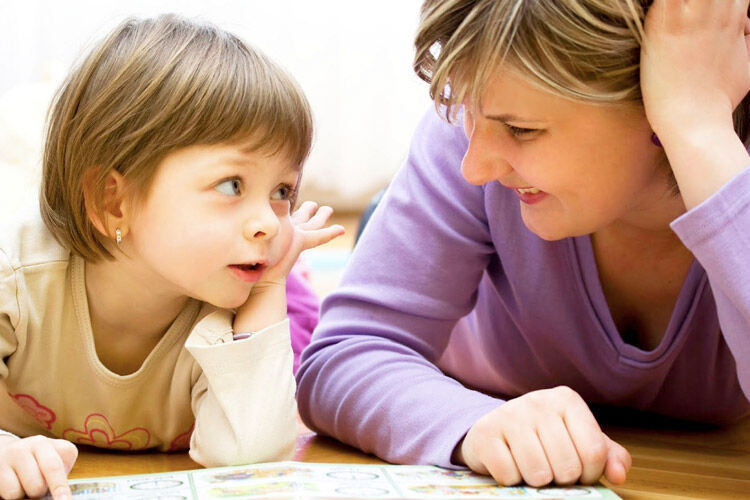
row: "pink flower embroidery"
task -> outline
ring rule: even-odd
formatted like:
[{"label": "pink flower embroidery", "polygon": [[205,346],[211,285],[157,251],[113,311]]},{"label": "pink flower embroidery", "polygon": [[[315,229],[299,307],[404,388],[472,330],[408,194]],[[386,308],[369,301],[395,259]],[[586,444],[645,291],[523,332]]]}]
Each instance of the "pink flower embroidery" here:
[{"label": "pink flower embroidery", "polygon": [[147,429],[139,427],[128,430],[118,435],[113,428],[106,417],[101,414],[96,413],[88,415],[84,423],[84,427],[83,431],[70,428],[65,430],[61,437],[75,443],[122,450],[137,450],[146,448],[150,440],[150,434]]},{"label": "pink flower embroidery", "polygon": [[183,451],[189,449],[190,441],[192,433],[194,429],[194,423],[189,430],[179,435],[173,439],[167,451],[172,452]]},{"label": "pink flower embroidery", "polygon": [[50,431],[53,422],[57,419],[55,413],[50,409],[42,405],[35,400],[35,398],[27,394],[13,394],[9,392],[9,396],[27,413]]}]

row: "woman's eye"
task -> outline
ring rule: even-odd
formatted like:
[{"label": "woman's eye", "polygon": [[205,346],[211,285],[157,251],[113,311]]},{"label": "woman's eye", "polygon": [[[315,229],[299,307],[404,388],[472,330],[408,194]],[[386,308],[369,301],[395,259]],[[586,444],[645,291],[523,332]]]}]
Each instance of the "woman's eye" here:
[{"label": "woman's eye", "polygon": [[219,183],[215,187],[216,190],[223,194],[231,196],[236,196],[240,194],[241,188],[241,181],[238,179],[229,179]]},{"label": "woman's eye", "polygon": [[281,186],[273,193],[272,198],[274,200],[288,200],[292,198],[293,192],[293,188],[288,185]]},{"label": "woman's eye", "polygon": [[518,137],[525,137],[541,131],[539,129],[535,129],[518,127],[507,124],[505,124],[506,127],[513,136]]}]

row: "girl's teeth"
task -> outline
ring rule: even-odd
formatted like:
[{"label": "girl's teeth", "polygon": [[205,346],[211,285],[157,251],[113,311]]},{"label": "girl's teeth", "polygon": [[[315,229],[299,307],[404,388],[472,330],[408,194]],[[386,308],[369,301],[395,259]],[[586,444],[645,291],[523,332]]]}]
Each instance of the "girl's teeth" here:
[{"label": "girl's teeth", "polygon": [[520,193],[525,194],[536,194],[540,192],[540,189],[536,188],[519,188],[516,190]]}]

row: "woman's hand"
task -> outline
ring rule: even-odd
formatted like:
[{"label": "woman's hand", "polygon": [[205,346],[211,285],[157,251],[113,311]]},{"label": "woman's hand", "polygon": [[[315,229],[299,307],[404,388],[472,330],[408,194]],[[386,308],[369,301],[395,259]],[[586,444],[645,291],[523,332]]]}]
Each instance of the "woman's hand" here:
[{"label": "woman's hand", "polygon": [[321,245],[343,234],[345,229],[339,225],[325,226],[334,211],[328,206],[319,207],[315,202],[306,201],[291,216],[291,235],[279,260],[264,271],[260,281],[254,285],[246,302],[238,308],[234,321],[233,328],[235,333],[255,332],[284,319],[287,313],[286,296],[286,278],[302,251]]},{"label": "woman's hand", "polygon": [[67,480],[67,476],[74,464],[78,454],[76,446],[65,440],[49,438],[39,435],[21,439],[3,434],[0,438],[0,497],[4,499],[18,499],[27,497],[40,497],[49,491],[54,499],[70,499],[72,495]]},{"label": "woman's hand", "polygon": [[572,484],[578,482],[589,484],[597,482],[603,474],[613,484],[623,483],[632,464],[629,452],[604,434],[583,399],[571,389],[563,386],[557,388],[534,391],[508,401],[479,419],[471,428],[458,449],[457,458],[477,473],[490,475],[501,485],[514,485],[523,481],[533,487],[539,487],[553,482],[560,485]]},{"label": "woman's hand", "polygon": [[647,119],[663,143],[672,134],[685,134],[686,129],[722,126],[732,126],[731,113],[750,89],[750,72],[749,43],[750,23],[747,18],[748,0],[655,0],[647,14],[645,22],[645,40],[641,53],[641,86]]},{"label": "woman's hand", "polygon": [[662,144],[687,210],[692,209],[710,197],[750,165],[750,156],[734,130],[733,111],[750,89],[750,24],[747,17],[748,0],[655,0],[647,14],[645,22],[645,40],[641,53],[641,87],[647,119]]}]

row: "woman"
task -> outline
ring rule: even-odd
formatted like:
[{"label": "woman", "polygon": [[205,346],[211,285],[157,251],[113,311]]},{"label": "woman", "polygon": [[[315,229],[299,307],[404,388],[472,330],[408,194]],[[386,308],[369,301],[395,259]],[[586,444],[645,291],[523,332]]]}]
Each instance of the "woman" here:
[{"label": "woman", "polygon": [[415,65],[418,74],[431,83],[431,94],[450,124],[430,113],[418,127],[409,157],[363,234],[338,290],[325,302],[322,320],[298,374],[299,409],[308,426],[393,462],[463,466],[492,475],[501,484],[591,483],[604,476],[616,485],[624,481],[632,460],[625,449],[602,433],[587,404],[613,405],[706,422],[729,422],[748,414],[750,403],[750,218],[750,158],[746,150],[750,67],[748,55],[748,0],[564,0],[553,2],[514,0],[428,0],[423,4]]}]

